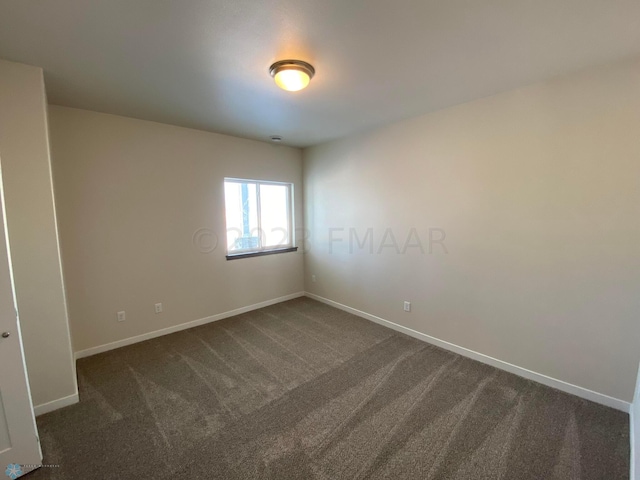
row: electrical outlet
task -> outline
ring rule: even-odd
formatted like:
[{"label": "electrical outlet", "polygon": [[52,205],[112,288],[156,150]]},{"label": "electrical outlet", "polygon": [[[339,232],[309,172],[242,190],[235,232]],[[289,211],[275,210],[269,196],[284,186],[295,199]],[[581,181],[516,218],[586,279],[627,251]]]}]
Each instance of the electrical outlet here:
[{"label": "electrical outlet", "polygon": [[411,310],[411,302],[407,301],[404,301],[404,311],[406,312],[410,312]]},{"label": "electrical outlet", "polygon": [[162,312],[163,310],[163,308],[162,303],[156,303],[155,306],[155,313],[157,314]]},{"label": "electrical outlet", "polygon": [[316,283],[316,276],[315,274],[311,276],[313,284],[314,283]]},{"label": "electrical outlet", "polygon": [[123,322],[126,320],[126,316],[125,311],[121,311],[117,312],[117,318],[118,322]]}]

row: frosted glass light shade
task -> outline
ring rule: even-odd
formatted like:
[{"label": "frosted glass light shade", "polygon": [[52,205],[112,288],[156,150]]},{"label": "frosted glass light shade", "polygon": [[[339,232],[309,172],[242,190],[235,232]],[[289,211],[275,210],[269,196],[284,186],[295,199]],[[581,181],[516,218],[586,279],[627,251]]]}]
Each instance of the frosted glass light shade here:
[{"label": "frosted glass light shade", "polygon": [[306,73],[298,70],[290,69],[282,70],[275,74],[274,79],[276,84],[281,88],[288,91],[298,91],[303,89],[308,86],[310,79],[309,75]]},{"label": "frosted glass light shade", "polygon": [[305,62],[297,60],[285,60],[274,63],[270,68],[270,73],[279,87],[287,91],[298,91],[306,88],[309,84],[315,73],[314,67]]}]

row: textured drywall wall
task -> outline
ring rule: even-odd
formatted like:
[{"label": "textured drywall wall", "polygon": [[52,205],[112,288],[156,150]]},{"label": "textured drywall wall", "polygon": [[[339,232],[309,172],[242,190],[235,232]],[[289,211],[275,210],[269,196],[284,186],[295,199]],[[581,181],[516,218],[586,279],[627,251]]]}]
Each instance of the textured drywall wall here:
[{"label": "textured drywall wall", "polygon": [[75,367],[72,355],[58,240],[50,160],[47,118],[47,108],[42,69],[0,60],[0,158],[3,175],[7,227],[18,309],[29,380],[33,403],[37,406],[77,394]]},{"label": "textured drywall wall", "polygon": [[[637,340],[640,336],[640,183],[640,61],[631,61],[594,69],[462,105],[304,151],[305,221],[310,235],[305,265],[305,290],[449,342],[596,392],[627,401],[632,400],[637,364]],[[403,312],[403,300],[412,301],[412,312]]]},{"label": "textured drywall wall", "polygon": [[[71,325],[75,351],[88,349],[303,291],[303,255],[298,252],[226,261],[223,179],[228,177],[293,182],[296,226],[302,227],[301,153],[298,149],[151,122],[50,105],[53,168]],[[118,323],[115,312],[126,310],[126,321]],[[155,314],[154,303],[163,303],[163,313]],[[212,249],[214,234],[219,240],[216,248]]]}]

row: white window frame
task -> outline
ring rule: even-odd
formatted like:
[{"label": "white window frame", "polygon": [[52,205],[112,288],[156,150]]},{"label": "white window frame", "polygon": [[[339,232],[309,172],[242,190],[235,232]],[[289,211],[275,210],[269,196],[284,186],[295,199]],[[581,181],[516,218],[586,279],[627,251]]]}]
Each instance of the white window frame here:
[{"label": "white window frame", "polygon": [[[227,254],[226,256],[227,260],[239,258],[249,257],[296,251],[294,234],[295,230],[293,209],[294,203],[294,184],[290,182],[271,181],[229,177],[224,177],[223,188],[227,183],[248,184],[256,184],[257,223],[258,235],[260,245],[256,248],[239,249],[230,251],[227,242],[226,234],[228,227],[226,217],[226,197],[225,200],[225,241]],[[286,244],[279,245],[275,247],[271,246],[267,247],[263,246],[264,237],[261,224],[261,212],[260,185],[275,185],[287,187],[287,219],[289,228],[288,231],[289,236]]]}]

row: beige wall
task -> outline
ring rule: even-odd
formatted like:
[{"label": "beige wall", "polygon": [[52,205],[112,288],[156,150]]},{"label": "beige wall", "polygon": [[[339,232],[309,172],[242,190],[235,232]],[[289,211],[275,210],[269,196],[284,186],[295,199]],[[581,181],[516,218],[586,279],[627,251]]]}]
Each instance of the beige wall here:
[{"label": "beige wall", "polygon": [[[50,106],[53,166],[63,258],[75,352],[303,291],[303,254],[289,253],[227,261],[224,241],[225,227],[223,183],[224,176],[294,182],[296,224],[302,226],[301,150],[150,122],[74,109]],[[200,229],[207,229],[218,235],[220,242],[214,252],[202,253],[192,239]],[[126,310],[127,321],[120,323],[116,319],[116,312]],[[154,303],[163,302],[164,313],[154,314]]]},{"label": "beige wall", "polygon": [[[640,311],[640,62],[634,61],[601,68],[483,99],[304,151],[305,217],[311,236],[305,266],[306,290],[455,344],[551,377],[630,402],[639,358]],[[425,248],[425,255],[415,246],[403,254],[390,247],[377,254],[387,228],[391,228],[401,251],[413,226]],[[373,227],[374,251],[349,246],[350,227],[361,237]],[[442,228],[448,255],[438,243],[428,254],[428,228]],[[403,313],[402,300],[412,301],[413,312]],[[330,228],[345,228],[333,232],[334,242],[330,242]],[[388,235],[385,244],[394,245]],[[432,229],[434,239],[441,233]]]},{"label": "beige wall", "polygon": [[28,373],[33,402],[36,406],[77,394],[75,367],[72,357],[57,234],[49,152],[46,102],[42,69],[0,60],[0,160],[3,173],[8,232],[18,308]]}]

